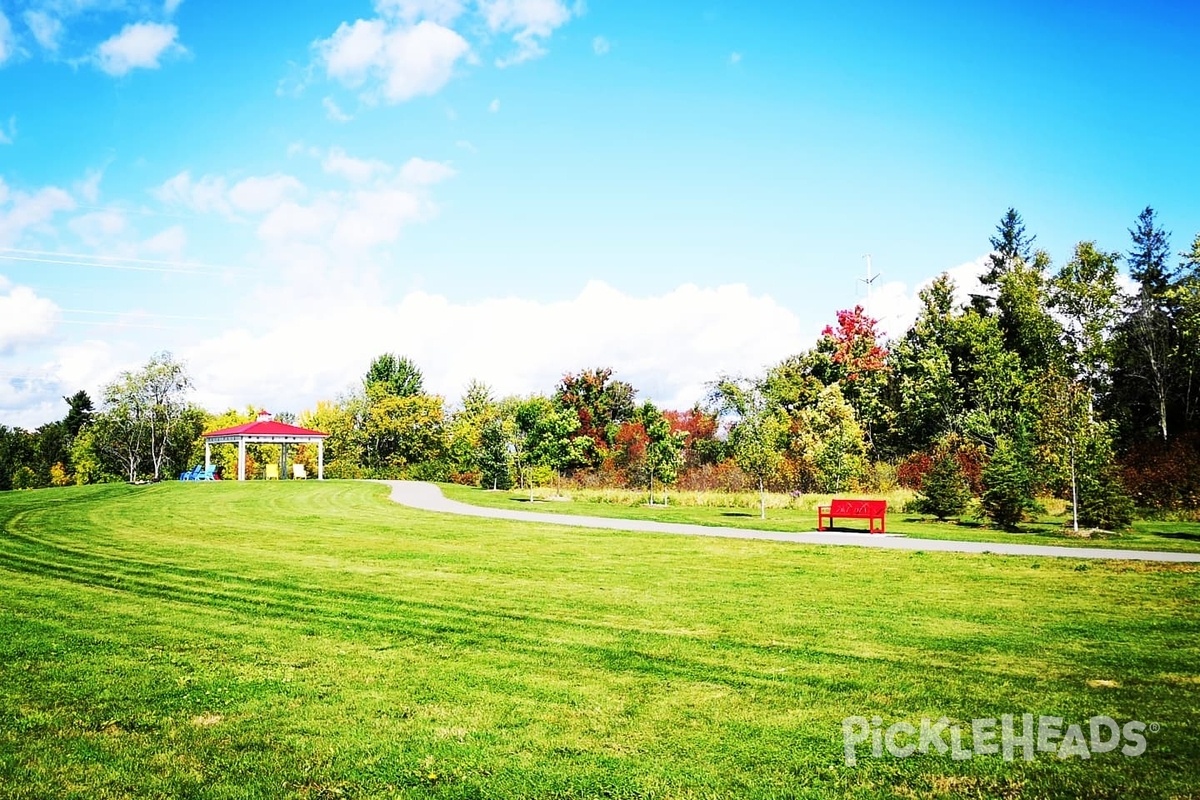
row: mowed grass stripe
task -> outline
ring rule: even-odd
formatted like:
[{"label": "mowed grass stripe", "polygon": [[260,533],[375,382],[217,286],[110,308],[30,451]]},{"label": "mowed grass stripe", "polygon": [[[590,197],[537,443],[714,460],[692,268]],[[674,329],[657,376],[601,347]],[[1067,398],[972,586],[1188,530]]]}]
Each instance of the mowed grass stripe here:
[{"label": "mowed grass stripe", "polygon": [[[1200,748],[1190,724],[1197,714],[1197,571],[1192,567],[1060,563],[937,554],[854,552],[766,543],[696,540],[440,518],[390,506],[382,486],[313,485],[108,487],[0,497],[0,795],[8,796],[806,797],[895,797],[895,786],[916,796],[1185,796]],[[954,719],[1027,711],[1083,718],[1100,712],[1127,719],[1151,711],[1167,732],[1150,758],[1021,764],[933,757],[841,764],[840,717],[876,712],[892,720],[945,715]]]}]

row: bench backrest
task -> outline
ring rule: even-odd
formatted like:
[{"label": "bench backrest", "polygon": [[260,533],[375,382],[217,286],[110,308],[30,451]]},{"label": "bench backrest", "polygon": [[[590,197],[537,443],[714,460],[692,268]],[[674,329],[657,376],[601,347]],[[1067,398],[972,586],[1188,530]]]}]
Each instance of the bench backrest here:
[{"label": "bench backrest", "polygon": [[887,500],[837,499],[831,501],[830,515],[834,517],[857,517],[861,518],[872,517],[882,517],[886,511]]}]

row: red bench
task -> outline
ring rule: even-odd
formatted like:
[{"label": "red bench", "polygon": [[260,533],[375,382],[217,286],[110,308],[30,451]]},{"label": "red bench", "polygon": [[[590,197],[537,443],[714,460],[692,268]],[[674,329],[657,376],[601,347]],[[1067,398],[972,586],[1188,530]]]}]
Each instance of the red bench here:
[{"label": "red bench", "polygon": [[[869,521],[869,533],[885,533],[886,500],[831,499],[831,505],[823,506],[818,506],[818,531],[823,531],[832,526],[835,518],[865,519]],[[875,530],[875,520],[879,520],[879,529]]]}]

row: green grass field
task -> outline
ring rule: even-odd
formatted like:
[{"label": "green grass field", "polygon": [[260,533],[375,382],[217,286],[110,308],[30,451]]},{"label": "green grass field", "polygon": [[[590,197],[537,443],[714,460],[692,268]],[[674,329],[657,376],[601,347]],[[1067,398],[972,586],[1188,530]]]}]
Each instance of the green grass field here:
[{"label": "green grass field", "polygon": [[[604,798],[1194,798],[1200,796],[1200,568],[1194,566],[907,552],[613,532],[440,516],[391,505],[380,484],[308,481],[88,487],[0,494],[0,796],[7,798],[271,798],[275,797]],[[844,764],[841,719],[853,715],[916,723],[923,717],[964,721],[1007,714],[1055,715],[1077,724],[1096,714],[1155,724],[1144,754],[1006,761],[998,755],[955,761],[947,754],[874,759],[862,748],[856,767]]]},{"label": "green grass field", "polygon": [[[441,484],[442,492],[452,500],[486,507],[615,518],[636,519],[788,532],[811,532],[817,529],[817,515],[814,510],[787,508],[768,508],[766,520],[761,519],[758,510],[739,506],[649,505],[643,500],[636,504],[600,502],[574,499],[568,489],[556,500],[552,490],[538,490],[536,502],[530,503],[528,493],[520,490],[492,491],[453,484]],[[975,522],[938,522],[895,511],[890,504],[887,519],[887,532],[918,538],[969,541],[1191,552],[1200,552],[1200,523],[1137,520],[1130,531],[1101,538],[1080,538],[1069,535],[1064,526],[1070,520],[1064,515],[1046,515],[1013,533],[997,530]],[[837,530],[867,530],[866,520],[838,521]]]}]

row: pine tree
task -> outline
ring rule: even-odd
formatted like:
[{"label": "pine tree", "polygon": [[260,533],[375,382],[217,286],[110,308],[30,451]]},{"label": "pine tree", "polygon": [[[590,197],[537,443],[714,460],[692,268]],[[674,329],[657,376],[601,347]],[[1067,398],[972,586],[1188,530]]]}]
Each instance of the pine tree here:
[{"label": "pine tree", "polygon": [[1003,274],[1007,273],[1017,262],[1032,263],[1032,245],[1037,236],[1027,236],[1021,215],[1011,206],[1002,218],[996,229],[996,234],[989,239],[993,249],[988,270],[980,277],[980,283],[986,286],[996,285]]},{"label": "pine tree", "polygon": [[1101,429],[1087,444],[1081,460],[1078,484],[1078,517],[1081,524],[1088,527],[1114,531],[1129,527],[1134,517],[1134,503],[1117,475],[1110,440],[1105,430]]},{"label": "pine tree", "polygon": [[1140,213],[1135,228],[1129,230],[1133,246],[1128,255],[1129,274],[1139,285],[1141,293],[1151,298],[1161,298],[1172,282],[1173,270],[1168,264],[1170,253],[1169,239],[1170,234],[1157,225],[1156,214],[1153,208],[1148,206]]},{"label": "pine tree", "polygon": [[966,509],[972,498],[969,482],[955,453],[945,452],[934,464],[931,470],[924,477],[921,484],[921,496],[917,497],[916,508],[920,513],[931,514],[940,520],[961,515]]},{"label": "pine tree", "polygon": [[1014,529],[1026,512],[1032,510],[1035,504],[1032,494],[1032,477],[1023,449],[1009,440],[1003,438],[998,441],[996,449],[982,474],[983,493],[980,501],[985,514],[994,524],[1009,530]]}]

